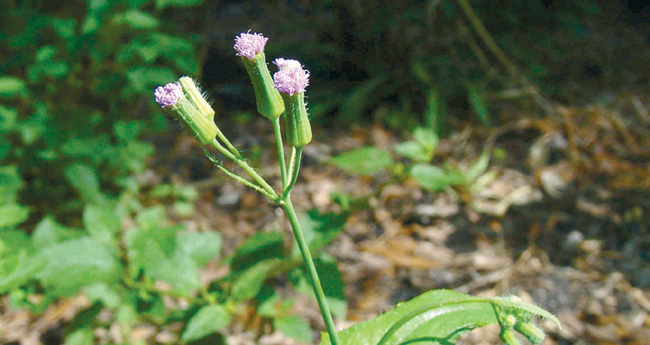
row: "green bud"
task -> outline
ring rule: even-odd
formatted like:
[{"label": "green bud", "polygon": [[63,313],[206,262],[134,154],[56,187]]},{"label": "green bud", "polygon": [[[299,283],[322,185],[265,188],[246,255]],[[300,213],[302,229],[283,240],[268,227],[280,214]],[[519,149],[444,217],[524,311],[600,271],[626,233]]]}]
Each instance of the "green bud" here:
[{"label": "green bud", "polygon": [[522,322],[515,324],[514,329],[520,333],[533,344],[541,344],[545,337],[544,331],[535,325],[530,323]]},{"label": "green bud", "polygon": [[512,329],[508,328],[506,329],[502,329],[500,336],[501,340],[507,345],[521,345],[521,342],[517,339],[516,334]]},{"label": "green bud", "polygon": [[281,93],[286,109],[286,130],[287,142],[291,145],[297,148],[302,148],[310,142],[312,138],[311,128],[304,100],[304,92],[299,92],[292,95],[291,96],[285,93]]},{"label": "green bud", "polygon": [[195,82],[191,78],[187,77],[182,77],[178,80],[184,91],[191,101],[196,107],[199,111],[208,116],[210,120],[214,120],[215,113],[213,109],[207,102],[204,98],[197,86]]},{"label": "green bud", "polygon": [[279,93],[275,88],[269,71],[266,62],[264,53],[257,53],[252,60],[242,56],[242,61],[245,67],[253,85],[257,104],[257,109],[260,114],[270,119],[276,119],[284,112],[285,108]]},{"label": "green bud", "polygon": [[216,137],[217,131],[217,127],[213,120],[214,115],[214,111],[210,114],[201,111],[184,95],[179,98],[177,103],[173,106],[172,110],[175,115],[192,130],[196,138],[202,145],[206,145],[212,142],[212,140]]}]

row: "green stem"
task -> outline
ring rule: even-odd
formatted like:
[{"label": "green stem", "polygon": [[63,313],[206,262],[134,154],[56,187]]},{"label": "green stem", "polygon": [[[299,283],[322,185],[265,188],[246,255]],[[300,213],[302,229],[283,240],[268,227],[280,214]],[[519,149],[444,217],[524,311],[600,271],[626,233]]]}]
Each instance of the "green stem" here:
[{"label": "green stem", "polygon": [[278,194],[275,191],[254,169],[247,164],[243,158],[234,156],[232,153],[221,145],[216,138],[212,140],[212,145],[218,150],[225,156],[233,161],[238,165],[262,187],[268,194],[272,196],[271,199],[277,202],[279,198]]},{"label": "green stem", "polygon": [[203,152],[209,160],[214,163],[217,168],[218,168],[228,176],[245,185],[264,195],[270,199],[273,200],[275,197],[258,185],[254,184],[245,178],[231,171],[209,153],[209,152],[206,148],[202,147]]},{"label": "green stem", "polygon": [[217,131],[216,135],[226,146],[231,153],[238,158],[242,158],[242,157],[240,153],[229,141],[217,126]]},{"label": "green stem", "polygon": [[284,190],[287,183],[287,173],[283,147],[281,130],[279,117],[271,120],[273,124],[273,127],[275,136],[279,162],[280,166],[282,186]]},{"label": "green stem", "polygon": [[300,223],[290,198],[286,198],[283,203],[280,204],[284,211],[292,227],[295,239],[299,247],[306,267],[308,271],[309,275],[319,308],[330,338],[330,343],[333,345],[340,345],[340,343],[327,301],[317,272],[307,243],[304,237]]},{"label": "green stem", "polygon": [[283,191],[283,199],[287,199],[297,180],[298,174],[299,174],[302,148],[296,148],[292,151],[291,170],[290,181],[286,186]]}]

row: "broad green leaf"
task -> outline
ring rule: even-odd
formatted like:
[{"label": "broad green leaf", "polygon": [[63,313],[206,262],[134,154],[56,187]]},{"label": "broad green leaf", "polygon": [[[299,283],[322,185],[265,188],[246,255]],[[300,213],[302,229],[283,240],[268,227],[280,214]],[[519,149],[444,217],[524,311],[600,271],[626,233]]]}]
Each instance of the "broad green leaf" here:
[{"label": "broad green leaf", "polygon": [[64,345],[92,345],[96,343],[92,328],[80,328],[71,333],[65,337]]},{"label": "broad green leaf", "polygon": [[201,267],[218,256],[220,252],[221,242],[221,236],[216,232],[182,232],[177,235],[177,250],[181,251],[192,258],[197,266],[197,267]]},{"label": "broad green leaf", "polygon": [[121,298],[119,292],[104,283],[97,283],[84,288],[85,295],[89,298],[91,302],[99,301],[105,306],[111,309],[115,309],[120,306]]},{"label": "broad green leaf", "polygon": [[85,202],[90,203],[101,203],[104,197],[101,193],[98,178],[93,168],[81,163],[72,163],[66,167],[65,172],[66,178],[76,191],[80,193]]},{"label": "broad green leaf", "polygon": [[[395,345],[407,343],[430,344],[453,344],[459,337],[475,328],[491,324],[496,324],[507,315],[513,315],[519,320],[527,322],[534,316],[547,318],[555,322],[559,325],[559,321],[551,314],[540,308],[530,304],[507,298],[486,298],[474,297],[449,290],[433,290],[425,293],[407,302],[399,304],[392,310],[379,316],[374,319],[361,323],[339,332],[342,345]],[[321,345],[330,344],[329,337],[324,333]]]},{"label": "broad green leaf", "polygon": [[27,208],[18,204],[8,204],[0,206],[0,229],[4,227],[12,227],[17,225],[23,222],[28,218],[29,212]]},{"label": "broad green leaf", "polygon": [[31,236],[31,243],[34,248],[38,250],[66,240],[77,239],[85,235],[83,232],[71,229],[59,224],[50,216],[47,216],[39,222]]},{"label": "broad green leaf", "polygon": [[66,241],[44,248],[37,255],[46,261],[46,266],[39,272],[38,277],[44,286],[52,288],[55,294],[64,295],[70,295],[76,293],[79,288],[99,282],[111,282],[119,279],[120,271],[120,264],[116,254],[113,250],[91,238],[87,237]]},{"label": "broad green leaf", "polygon": [[312,337],[312,331],[308,323],[302,318],[298,316],[293,315],[291,316],[280,317],[273,319],[273,324],[275,329],[278,330],[288,337],[295,339],[304,343],[311,344],[313,340]]},{"label": "broad green leaf", "polygon": [[331,163],[350,173],[365,175],[371,175],[381,170],[389,167],[393,164],[393,160],[389,152],[375,147],[364,147],[359,149],[347,152],[335,157],[330,160]]},{"label": "broad green leaf", "polygon": [[434,191],[440,191],[447,187],[464,183],[464,178],[458,175],[449,173],[438,167],[427,164],[419,163],[414,165],[411,171],[411,175],[424,189]]},{"label": "broad green leaf", "polygon": [[16,195],[23,186],[23,181],[16,166],[2,166],[0,169],[0,205],[8,203],[12,203],[16,201]]},{"label": "broad green leaf", "polygon": [[484,152],[474,164],[470,167],[465,175],[467,180],[471,182],[475,180],[487,170],[489,164],[490,158],[490,153]]},{"label": "broad green leaf", "polygon": [[[348,214],[334,213],[322,213],[315,209],[311,209],[305,216],[301,217],[303,228],[303,235],[310,248],[313,252],[319,252],[340,234],[344,230],[344,226],[348,218]],[[298,246],[293,246],[292,254],[295,258],[301,255]]]},{"label": "broad green leaf", "polygon": [[[337,309],[332,307],[332,313],[339,318],[346,319],[347,315],[347,305],[345,293],[345,283],[342,275],[337,265],[336,260],[322,256],[315,261],[315,265],[320,278],[324,293],[328,300],[328,302],[336,302]],[[335,309],[338,312],[334,312]]]},{"label": "broad green leaf", "polygon": [[18,111],[14,108],[10,108],[0,105],[0,133],[5,132],[12,130],[15,126],[17,122],[18,115]]},{"label": "broad green leaf", "polygon": [[433,151],[437,146],[439,141],[438,137],[433,130],[421,127],[416,127],[413,133],[414,140],[428,151]]},{"label": "broad green leaf", "polygon": [[430,161],[433,155],[428,153],[431,151],[427,151],[425,147],[414,141],[408,141],[402,143],[396,144],[393,148],[396,153],[403,157],[408,158],[414,161],[419,162],[423,162],[425,163]]},{"label": "broad green leaf", "polygon": [[285,252],[283,236],[278,232],[272,231],[274,232],[260,232],[248,239],[237,249],[230,266],[233,271],[239,271],[244,270],[264,260],[272,258],[279,258],[283,257]]},{"label": "broad green leaf", "polygon": [[0,228],[0,258],[19,251],[28,248],[29,244],[29,238],[26,232],[20,230],[12,229],[7,229],[1,230]]},{"label": "broad green leaf", "polygon": [[120,24],[126,24],[135,29],[151,29],[155,28],[159,26],[159,20],[149,14],[142,11],[136,9],[132,9],[125,12],[116,14],[113,18],[113,22]]},{"label": "broad green leaf", "polygon": [[35,275],[42,270],[46,263],[43,259],[36,256],[29,256],[27,249],[23,249],[12,255],[2,255],[0,262],[0,295],[31,280],[35,279]]},{"label": "broad green leaf", "polygon": [[122,220],[115,208],[107,205],[102,206],[94,204],[87,204],[83,213],[83,223],[86,230],[91,236],[99,240],[106,241],[111,241],[113,237],[120,229]]},{"label": "broad green leaf", "polygon": [[188,324],[181,337],[184,342],[191,342],[205,337],[211,334],[215,333],[224,328],[230,323],[230,315],[222,305],[208,305],[203,307],[190,319]]},{"label": "broad green leaf", "polygon": [[0,76],[0,96],[10,98],[20,95],[26,95],[27,93],[26,89],[26,85],[24,81],[18,78],[10,76]]},{"label": "broad green leaf", "polygon": [[230,298],[234,301],[243,301],[255,297],[260,291],[267,276],[282,260],[278,259],[271,259],[262,261],[242,272],[235,280],[232,286],[232,290]]}]

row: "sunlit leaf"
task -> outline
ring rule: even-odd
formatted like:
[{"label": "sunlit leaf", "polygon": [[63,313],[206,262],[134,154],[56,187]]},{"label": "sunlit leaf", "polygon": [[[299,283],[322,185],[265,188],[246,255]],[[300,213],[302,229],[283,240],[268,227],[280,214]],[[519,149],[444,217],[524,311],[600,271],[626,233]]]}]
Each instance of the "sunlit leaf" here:
[{"label": "sunlit leaf", "polygon": [[344,153],[331,159],[329,163],[333,164],[350,173],[365,175],[370,175],[389,167],[393,164],[393,160],[391,154],[384,150],[374,147],[365,147]]},{"label": "sunlit leaf", "polygon": [[189,321],[181,337],[184,342],[191,342],[200,339],[217,332],[227,326],[230,321],[230,315],[222,305],[208,305],[201,308]]}]

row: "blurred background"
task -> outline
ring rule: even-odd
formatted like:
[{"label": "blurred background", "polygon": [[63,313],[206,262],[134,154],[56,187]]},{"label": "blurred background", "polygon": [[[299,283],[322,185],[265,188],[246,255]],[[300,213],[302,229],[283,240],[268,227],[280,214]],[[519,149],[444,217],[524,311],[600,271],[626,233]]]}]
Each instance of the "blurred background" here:
[{"label": "blurred background", "polygon": [[[201,83],[215,107],[217,124],[261,171],[275,174],[274,153],[264,149],[273,132],[255,111],[252,87],[232,47],[235,36],[250,29],[269,37],[265,52],[268,62],[278,57],[297,59],[312,73],[307,94],[315,139],[306,151],[303,187],[295,192],[299,208],[347,214],[337,247],[353,250],[324,250],[339,260],[348,315],[338,320],[360,321],[385,310],[389,306],[433,288],[452,288],[471,293],[519,294],[560,315],[566,329],[552,333],[550,344],[641,344],[650,334],[649,134],[650,6],[641,1],[464,0],[394,1],[347,0],[255,1],[153,0],[26,1],[4,0],[0,12],[0,290],[0,339],[7,343],[61,343],[82,326],[73,323],[93,307],[74,304],[81,288],[105,279],[91,274],[62,288],[54,277],[24,263],[43,252],[49,243],[62,243],[109,222],[115,250],[120,251],[121,236],[144,214],[196,231],[219,231],[225,244],[220,256],[234,255],[234,248],[257,231],[285,226],[263,200],[217,174],[189,133],[154,103],[152,89],[187,74]],[[174,307],[165,303],[164,319],[133,319],[132,325],[158,325],[137,341],[148,343],[177,343],[179,329],[164,327],[184,319],[169,316]],[[465,171],[465,182],[437,187],[417,176],[413,161]],[[386,166],[358,172],[340,154],[370,146],[389,156]],[[392,148],[411,139],[418,127],[437,138],[426,158]],[[95,329],[109,329],[122,318],[94,319],[111,304],[103,300],[92,318],[92,343],[120,343]],[[223,267],[216,259],[201,273],[204,282],[216,281]],[[467,165],[493,175],[478,186],[468,175]],[[234,324],[226,333],[246,338],[255,324]],[[259,327],[253,341],[274,344],[267,335],[279,329]],[[317,317],[304,310],[292,311],[318,330]],[[472,165],[489,150],[490,166]],[[433,248],[443,256],[420,256]],[[108,213],[97,211],[96,205],[110,205]],[[388,258],[396,252],[403,253],[403,261]]]}]

